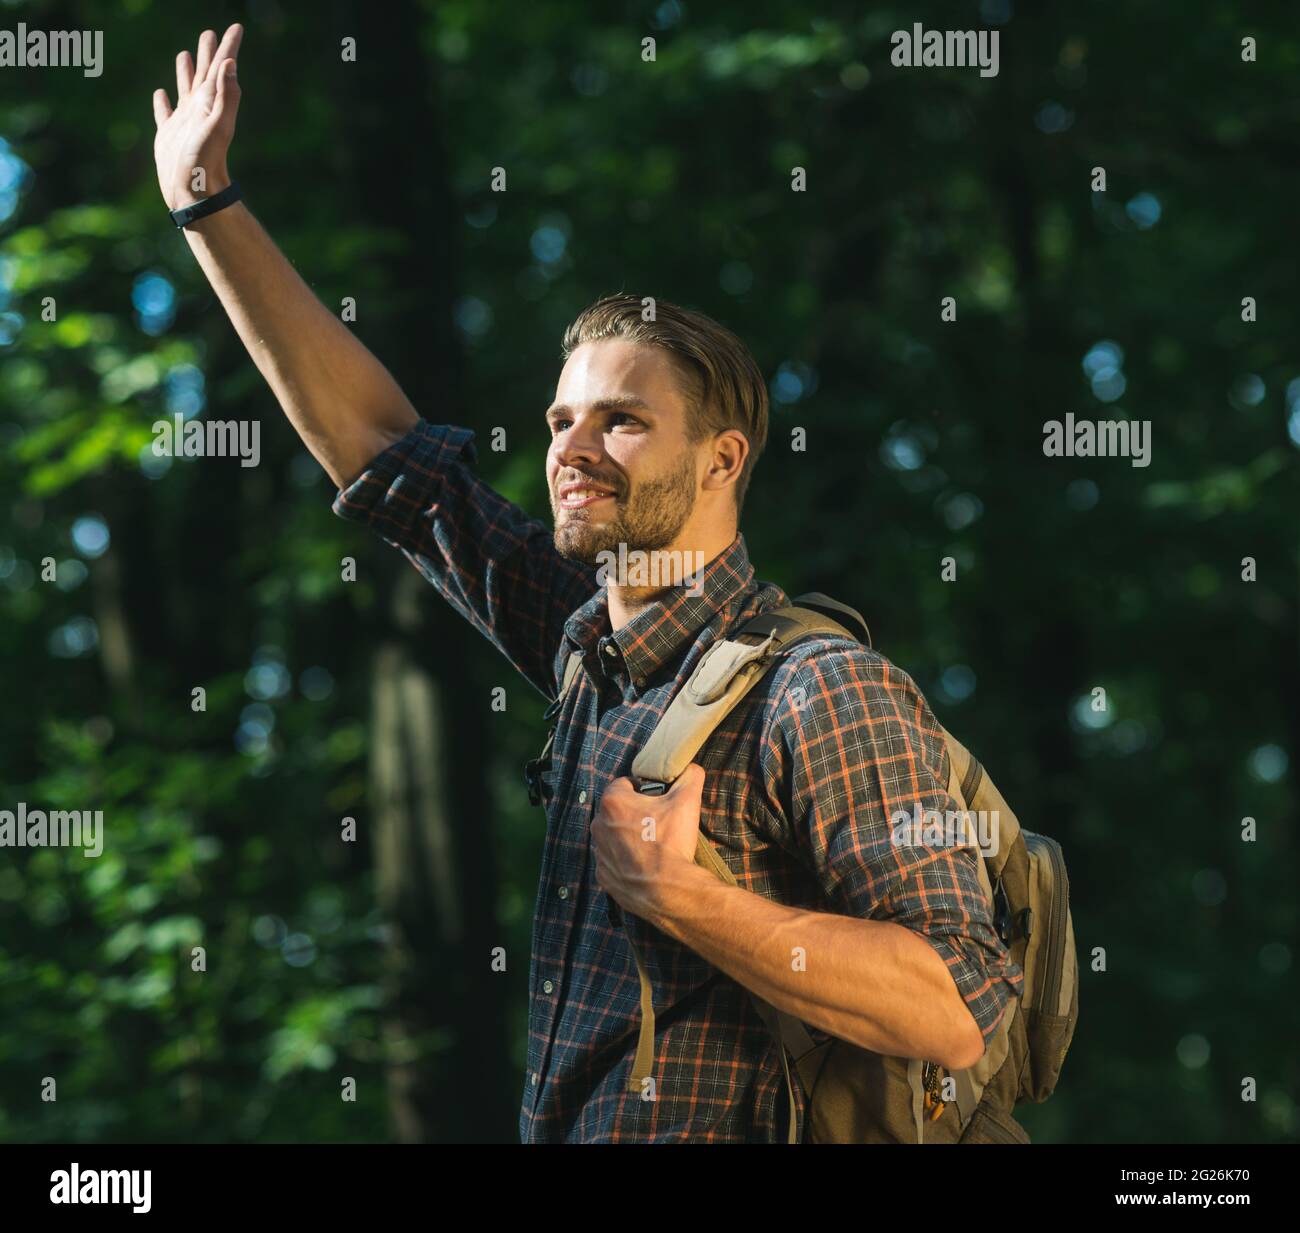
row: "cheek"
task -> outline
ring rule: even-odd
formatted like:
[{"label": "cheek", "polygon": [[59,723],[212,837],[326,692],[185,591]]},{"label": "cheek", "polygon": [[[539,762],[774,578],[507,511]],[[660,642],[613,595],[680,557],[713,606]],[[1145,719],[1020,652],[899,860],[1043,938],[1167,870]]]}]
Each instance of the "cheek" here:
[{"label": "cheek", "polygon": [[618,434],[610,434],[606,439],[606,452],[608,460],[625,475],[630,483],[634,483],[638,477],[653,472],[652,452],[643,434],[629,435],[619,439]]}]

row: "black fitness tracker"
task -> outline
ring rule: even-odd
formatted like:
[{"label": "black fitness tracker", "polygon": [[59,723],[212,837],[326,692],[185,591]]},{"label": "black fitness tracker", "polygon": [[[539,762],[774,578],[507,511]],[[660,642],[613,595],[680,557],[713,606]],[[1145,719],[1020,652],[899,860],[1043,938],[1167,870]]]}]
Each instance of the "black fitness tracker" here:
[{"label": "black fitness tracker", "polygon": [[179,209],[168,211],[178,229],[183,228],[188,224],[208,216],[240,200],[242,195],[238,181],[233,181],[230,185],[213,196],[200,200]]}]

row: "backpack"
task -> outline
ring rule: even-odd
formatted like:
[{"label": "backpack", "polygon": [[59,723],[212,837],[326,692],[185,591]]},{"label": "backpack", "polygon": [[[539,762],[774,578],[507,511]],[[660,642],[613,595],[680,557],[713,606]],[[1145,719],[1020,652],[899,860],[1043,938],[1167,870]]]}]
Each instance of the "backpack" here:
[{"label": "backpack", "polygon": [[[821,1143],[1029,1143],[1029,1136],[1011,1114],[1016,1103],[1045,1101],[1054,1090],[1077,1023],[1079,977],[1065,865],[1059,842],[1023,829],[979,761],[944,728],[949,764],[948,791],[961,810],[956,819],[974,842],[972,813],[997,818],[997,854],[982,853],[978,870],[994,925],[1024,975],[1021,998],[1010,1001],[980,1060],[970,1069],[953,1072],[926,1060],[882,1056],[833,1037],[815,1041],[804,1024],[751,993],[753,1005],[774,1040],[781,1062],[787,1098],[787,1143],[798,1142],[794,1082],[796,1073],[806,1096],[803,1142]],[[641,792],[660,795],[683,772],[719,724],[783,655],[805,639],[834,637],[872,646],[868,627],[859,612],[818,592],[749,620],[736,635],[710,647],[633,762],[632,777]],[[629,935],[641,988],[641,1026],[628,1091],[640,1094],[653,1067],[655,1017],[652,986]],[[728,884],[737,885],[735,876],[701,831],[695,861]],[[526,767],[531,799],[538,804],[554,734],[553,728],[541,755]],[[556,715],[581,666],[581,652],[567,660],[560,694],[547,717]]]}]

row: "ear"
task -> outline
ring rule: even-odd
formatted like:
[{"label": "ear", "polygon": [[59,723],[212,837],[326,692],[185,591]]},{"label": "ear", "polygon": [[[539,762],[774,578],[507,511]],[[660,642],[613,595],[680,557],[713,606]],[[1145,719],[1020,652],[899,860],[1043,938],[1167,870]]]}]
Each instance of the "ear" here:
[{"label": "ear", "polygon": [[702,483],[704,490],[720,490],[735,484],[739,478],[749,453],[749,443],[744,434],[737,429],[729,429],[719,433],[713,438],[712,449]]}]

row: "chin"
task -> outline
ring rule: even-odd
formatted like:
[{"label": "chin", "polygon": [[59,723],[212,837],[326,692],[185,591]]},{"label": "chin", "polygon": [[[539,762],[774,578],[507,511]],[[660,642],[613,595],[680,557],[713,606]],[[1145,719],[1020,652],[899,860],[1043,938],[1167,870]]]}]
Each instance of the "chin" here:
[{"label": "chin", "polygon": [[607,547],[604,528],[597,528],[569,521],[555,529],[554,540],[556,549],[562,557],[596,568],[599,563],[598,554]]}]

